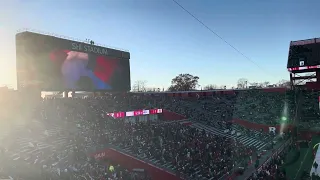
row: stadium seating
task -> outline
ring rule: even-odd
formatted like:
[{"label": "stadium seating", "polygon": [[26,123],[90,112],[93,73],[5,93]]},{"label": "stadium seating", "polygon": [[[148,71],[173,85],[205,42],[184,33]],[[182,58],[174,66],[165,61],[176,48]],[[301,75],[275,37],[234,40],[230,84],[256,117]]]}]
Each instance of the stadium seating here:
[{"label": "stadium seating", "polygon": [[[126,171],[115,165],[117,170],[111,172],[106,168],[108,163],[92,160],[87,153],[99,150],[108,144],[113,147],[140,160],[145,161],[186,179],[218,179],[228,174],[238,164],[243,162],[247,163],[254,152],[265,150],[270,141],[274,139],[274,134],[257,130],[248,129],[236,124],[230,124],[231,120],[237,118],[260,124],[275,124],[283,116],[294,116],[294,106],[292,94],[288,94],[273,92],[265,92],[250,90],[233,94],[217,95],[207,97],[189,98],[142,95],[141,94],[109,95],[101,97],[71,98],[62,99],[58,98],[44,99],[31,105],[17,101],[6,101],[0,102],[9,106],[5,118],[10,120],[7,125],[1,127],[0,135],[1,145],[6,158],[11,161],[7,166],[14,164],[24,164],[30,168],[41,169],[40,178],[44,176],[53,179],[77,179],[104,178],[112,176],[123,176],[127,179],[137,173]],[[160,121],[152,123],[147,122],[129,123],[106,116],[107,112],[125,111],[146,108],[161,108],[187,116],[187,121],[192,123],[187,125],[182,122],[164,122]],[[23,107],[23,112],[16,114],[16,107]],[[305,101],[307,102],[310,95],[304,95]],[[21,176],[10,173],[9,176]],[[311,114],[306,111],[302,110],[304,114]],[[149,179],[149,177],[143,177],[142,180]],[[317,117],[312,114],[307,117]],[[4,164],[2,169],[7,169]]]},{"label": "stadium seating", "polygon": [[303,126],[308,129],[313,128],[311,129],[318,130],[319,130],[320,125],[319,121],[320,117],[319,102],[319,92],[315,91],[305,91],[302,93],[301,102],[301,110],[300,121]]},{"label": "stadium seating", "polygon": [[[260,124],[264,124],[271,125],[278,124],[281,118],[284,114],[285,106],[287,102],[286,95],[285,93],[267,92],[260,91],[256,90],[250,90],[248,91],[239,91],[235,105],[234,118],[245,120],[253,122]],[[293,109],[289,109],[290,113]]]},{"label": "stadium seating", "polygon": [[240,161],[250,154],[250,149],[244,146],[238,141],[211,134],[179,123],[166,123],[164,124],[147,126],[147,124],[136,124],[132,127],[120,128],[124,131],[120,131],[117,137],[112,143],[118,145],[129,152],[136,154],[142,158],[145,158],[154,163],[170,169],[173,171],[178,171],[182,174],[192,178],[207,177],[207,179],[217,179],[232,169],[234,161]]},{"label": "stadium seating", "polygon": [[[41,172],[36,177],[24,174],[11,173],[7,174],[3,171],[0,175],[13,178],[30,179],[95,179],[121,177],[125,179],[135,179],[135,176],[142,176],[136,173],[132,173],[127,170],[121,170],[121,167],[116,166],[115,170],[111,172],[106,167],[105,163],[95,162],[88,159],[87,152],[89,148],[103,142],[104,141],[96,137],[102,134],[94,134],[102,130],[98,127],[99,122],[94,119],[100,116],[94,105],[97,100],[89,99],[53,99],[40,102],[34,111],[30,110],[29,113],[34,112],[31,119],[27,121],[23,121],[17,118],[15,122],[8,123],[7,131],[1,126],[1,144],[6,164],[1,164],[1,169],[7,170],[17,166],[15,164],[25,164],[26,167],[40,168]],[[142,179],[149,179],[147,176]],[[99,104],[103,102],[99,100]],[[88,109],[87,105],[91,105]]]},{"label": "stadium seating", "polygon": [[284,165],[284,160],[286,151],[285,151],[275,158],[265,166],[264,166],[258,171],[253,173],[248,179],[251,180],[260,180],[273,179],[282,180],[286,180],[286,173],[283,169],[279,168]]}]

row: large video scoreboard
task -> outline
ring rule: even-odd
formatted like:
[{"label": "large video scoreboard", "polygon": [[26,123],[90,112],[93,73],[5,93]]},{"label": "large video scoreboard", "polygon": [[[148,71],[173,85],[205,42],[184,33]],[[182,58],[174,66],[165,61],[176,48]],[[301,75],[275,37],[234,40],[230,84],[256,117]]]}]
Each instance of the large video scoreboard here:
[{"label": "large video scoreboard", "polygon": [[320,67],[320,38],[313,38],[315,39],[311,39],[296,41],[292,41],[290,44],[289,54],[287,67],[289,71],[300,71],[312,69],[319,69]]},{"label": "large video scoreboard", "polygon": [[18,89],[30,88],[34,87],[46,91],[63,91],[67,90],[84,91],[114,91],[121,92],[130,90],[130,66],[129,62],[130,56],[129,52],[122,51],[93,45],[86,43],[73,41],[46,35],[39,34],[31,32],[24,32],[16,34],[16,51],[17,77]]}]

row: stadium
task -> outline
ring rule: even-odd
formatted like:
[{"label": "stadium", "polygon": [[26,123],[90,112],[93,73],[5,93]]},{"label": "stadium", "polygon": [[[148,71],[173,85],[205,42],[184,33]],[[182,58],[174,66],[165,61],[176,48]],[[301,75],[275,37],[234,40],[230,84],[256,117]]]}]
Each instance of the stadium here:
[{"label": "stadium", "polygon": [[[26,31],[16,34],[17,72],[18,90],[1,89],[1,104],[7,108],[1,109],[1,119],[6,119],[1,127],[1,157],[0,174],[2,179],[43,180],[65,180],[69,179],[88,180],[96,179],[143,180],[181,180],[266,179],[309,179],[320,174],[316,167],[320,160],[318,120],[320,116],[319,109],[320,96],[319,71],[320,64],[319,59],[320,39],[291,41],[287,67],[290,74],[290,83],[262,87],[245,85],[240,83],[238,88],[228,89],[195,90],[193,84],[197,78],[189,74],[181,74],[176,78],[189,79],[182,84],[177,83],[170,87],[171,91],[131,92],[129,52],[97,46],[92,43],[78,42],[53,36]],[[58,91],[58,94],[41,98],[41,91]],[[296,81],[307,80],[302,86]],[[315,74],[306,76],[300,75],[307,72]],[[317,80],[308,81],[312,78]],[[16,113],[17,107],[20,112]]]}]

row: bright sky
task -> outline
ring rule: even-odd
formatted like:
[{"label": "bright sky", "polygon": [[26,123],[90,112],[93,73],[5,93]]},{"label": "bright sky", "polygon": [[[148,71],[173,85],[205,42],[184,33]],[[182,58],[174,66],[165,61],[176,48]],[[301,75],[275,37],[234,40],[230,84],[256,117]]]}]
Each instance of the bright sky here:
[{"label": "bright sky", "polygon": [[260,69],[231,48],[196,21],[179,7],[171,0],[99,0],[95,1],[73,0],[8,0],[0,5],[0,37],[1,41],[0,56],[0,83],[16,87],[15,56],[15,35],[18,29],[27,28],[83,39],[89,38],[98,43],[129,50],[131,54],[131,81],[146,80],[149,87],[168,87],[172,78],[180,73],[189,73],[199,76],[201,85],[214,84],[231,86],[236,84],[237,80],[242,77],[246,78],[251,82],[267,81],[274,83],[282,79],[290,79],[286,67],[289,44],[290,40],[297,40],[320,37],[319,11],[320,1],[316,0],[303,1],[299,0],[270,0],[266,1],[248,0],[244,1],[234,0],[203,0],[199,1],[183,0],[176,0],[182,5],[212,29],[264,69]]}]

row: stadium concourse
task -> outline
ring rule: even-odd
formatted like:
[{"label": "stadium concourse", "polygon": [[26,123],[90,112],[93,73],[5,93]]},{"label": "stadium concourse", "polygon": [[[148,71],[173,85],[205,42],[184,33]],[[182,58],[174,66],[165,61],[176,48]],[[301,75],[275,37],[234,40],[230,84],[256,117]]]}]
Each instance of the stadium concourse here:
[{"label": "stadium concourse", "polygon": [[[48,179],[84,179],[163,180],[194,179],[205,180],[246,178],[255,179],[285,179],[285,173],[275,168],[282,165],[281,156],[287,151],[287,147],[292,146],[291,129],[290,125],[284,125],[297,116],[297,108],[300,114],[311,119],[319,118],[319,114],[315,114],[315,103],[307,103],[314,93],[305,91],[298,93],[282,88],[271,88],[269,89],[210,91],[204,91],[173,93],[142,93],[112,94],[94,97],[31,99],[31,97],[25,97],[14,91],[3,91],[0,104],[8,108],[1,109],[1,126],[0,132],[1,148],[0,165],[0,178],[5,179],[39,180]],[[151,114],[152,109],[159,109],[157,113]],[[298,99],[302,102],[298,104],[294,103]],[[280,130],[286,132],[280,136]]]}]

